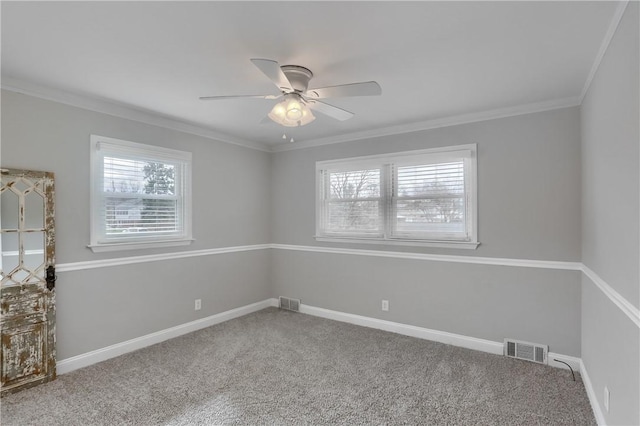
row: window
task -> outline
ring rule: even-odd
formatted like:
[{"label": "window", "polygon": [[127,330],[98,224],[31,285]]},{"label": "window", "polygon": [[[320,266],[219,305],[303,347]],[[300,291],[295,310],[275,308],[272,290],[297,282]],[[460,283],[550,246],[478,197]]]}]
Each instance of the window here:
[{"label": "window", "polygon": [[91,242],[89,246],[94,252],[141,248],[186,245],[192,241],[190,219],[191,153],[92,135],[91,141]]},{"label": "window", "polygon": [[374,243],[416,245],[463,248],[476,248],[478,244],[477,238],[476,189],[476,144],[453,147],[404,152],[388,155],[361,157],[316,163],[317,179],[317,220],[316,239],[324,241],[365,242]]}]

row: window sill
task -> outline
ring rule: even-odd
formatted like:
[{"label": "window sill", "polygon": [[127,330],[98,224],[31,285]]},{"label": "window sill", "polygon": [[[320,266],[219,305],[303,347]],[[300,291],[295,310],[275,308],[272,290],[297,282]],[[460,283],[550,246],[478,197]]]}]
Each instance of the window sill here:
[{"label": "window sill", "polygon": [[97,244],[87,245],[94,253],[130,250],[139,249],[147,249],[190,245],[195,239],[183,239],[181,240],[166,240],[148,241],[144,242],[140,241],[130,242],[120,242]]},{"label": "window sill", "polygon": [[438,241],[408,240],[392,239],[370,238],[344,237],[314,236],[316,241],[325,242],[351,243],[362,244],[394,245],[405,246],[435,247],[442,248],[467,249],[475,250],[480,244],[479,242],[457,241]]}]

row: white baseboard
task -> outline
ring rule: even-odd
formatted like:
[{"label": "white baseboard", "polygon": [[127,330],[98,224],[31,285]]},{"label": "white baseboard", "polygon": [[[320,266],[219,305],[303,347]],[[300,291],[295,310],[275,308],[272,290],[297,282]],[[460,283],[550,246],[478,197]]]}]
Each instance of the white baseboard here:
[{"label": "white baseboard", "polygon": [[583,361],[580,359],[580,371],[582,378],[583,383],[585,387],[587,394],[589,400],[596,420],[598,425],[602,426],[606,426],[604,415],[597,398],[592,384]]},{"label": "white baseboard", "polygon": [[233,309],[177,326],[146,335],[123,342],[65,359],[58,361],[56,367],[58,375],[63,374],[127,353],[173,338],[258,311],[268,307],[278,306],[278,299],[272,298],[248,305]]},{"label": "white baseboard", "polygon": [[353,324],[382,330],[413,337],[419,338],[481,351],[499,355],[503,354],[503,343],[497,342],[441,331],[368,317],[300,304],[300,312],[311,315]]},{"label": "white baseboard", "polygon": [[561,354],[550,352],[549,351],[547,355],[548,361],[548,365],[558,368],[563,368],[567,369],[566,365],[558,362],[554,361],[554,359],[565,362],[570,365],[574,372],[581,372],[581,359],[576,357]]},{"label": "white baseboard", "polygon": [[[57,362],[57,374],[64,374],[100,362],[195,331],[258,311],[268,307],[278,307],[279,303],[277,298],[271,298],[262,301],[230,310],[177,326],[62,360]],[[438,342],[499,355],[503,355],[503,343],[405,324],[301,304],[300,312],[305,314],[387,331],[412,337]],[[605,424],[600,420],[603,418],[584,366],[580,358],[549,352],[548,357],[550,366],[561,368],[567,368],[564,364],[552,361],[557,359],[568,363],[576,371],[580,371],[597,419],[599,424]]]},{"label": "white baseboard", "polygon": [[[301,304],[299,312],[311,315],[381,330],[423,339],[452,345],[494,354],[499,355],[503,355],[503,343],[441,331],[410,325],[368,317]],[[548,355],[548,365],[557,368],[568,368],[563,364],[552,360],[556,359],[566,362],[576,371],[581,371],[581,360],[580,358],[549,352]]]}]

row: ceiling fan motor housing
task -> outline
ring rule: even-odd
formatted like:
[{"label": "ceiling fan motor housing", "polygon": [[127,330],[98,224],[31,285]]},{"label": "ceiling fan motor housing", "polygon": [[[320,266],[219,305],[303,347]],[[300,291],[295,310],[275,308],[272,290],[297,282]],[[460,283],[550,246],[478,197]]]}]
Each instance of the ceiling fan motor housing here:
[{"label": "ceiling fan motor housing", "polygon": [[289,81],[292,87],[296,92],[301,93],[305,93],[308,87],[309,81],[313,77],[313,73],[308,69],[304,67],[295,65],[284,65],[280,67]]}]

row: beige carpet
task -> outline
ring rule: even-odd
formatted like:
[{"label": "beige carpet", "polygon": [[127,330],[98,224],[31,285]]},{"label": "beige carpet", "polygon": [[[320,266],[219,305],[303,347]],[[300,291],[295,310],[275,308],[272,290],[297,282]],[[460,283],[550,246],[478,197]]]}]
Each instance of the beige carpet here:
[{"label": "beige carpet", "polygon": [[270,308],[61,376],[56,381],[2,398],[2,425],[201,425],[224,424],[259,425],[344,424],[506,425],[589,425],[595,422],[580,376],[574,383],[568,371],[347,324]]}]

